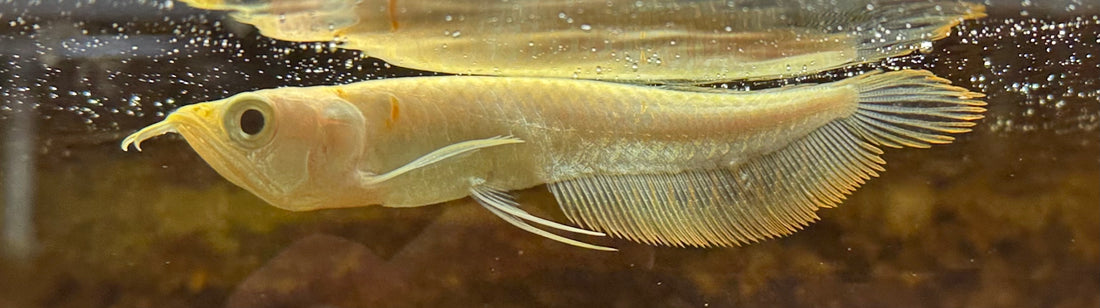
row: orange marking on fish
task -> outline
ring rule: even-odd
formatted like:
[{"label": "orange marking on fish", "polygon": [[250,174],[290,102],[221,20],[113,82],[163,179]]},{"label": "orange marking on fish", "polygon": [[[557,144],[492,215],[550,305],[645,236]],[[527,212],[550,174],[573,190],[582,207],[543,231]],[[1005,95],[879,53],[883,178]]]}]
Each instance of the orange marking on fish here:
[{"label": "orange marking on fish", "polygon": [[391,128],[395,124],[399,117],[400,113],[400,108],[398,99],[396,97],[390,96],[390,115],[389,119],[387,119],[385,123],[387,128]]},{"label": "orange marking on fish", "polygon": [[395,31],[398,30],[399,26],[396,16],[396,4],[397,0],[389,0],[387,6],[388,16],[390,20],[391,26],[391,31]]},{"label": "orange marking on fish", "polygon": [[348,100],[347,99],[347,92],[340,88],[335,88],[337,89],[334,89],[335,94],[342,99]]}]

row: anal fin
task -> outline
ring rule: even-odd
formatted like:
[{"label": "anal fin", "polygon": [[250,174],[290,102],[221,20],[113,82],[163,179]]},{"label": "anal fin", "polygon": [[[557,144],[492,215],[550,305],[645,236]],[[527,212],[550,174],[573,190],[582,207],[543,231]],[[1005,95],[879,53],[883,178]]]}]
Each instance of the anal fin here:
[{"label": "anal fin", "polygon": [[847,117],[836,119],[773,152],[750,158],[735,166],[710,170],[688,170],[677,173],[649,174],[596,174],[548,184],[549,188],[570,220],[584,227],[642,243],[675,246],[707,247],[741,245],[790,234],[818,219],[816,210],[836,206],[861,185],[884,170],[880,147],[928,147],[951,142],[953,138],[947,134],[966,133],[982,115],[985,103],[976,99],[984,95],[955,86],[925,71],[905,70],[885,73],[875,71],[828,85],[839,87],[854,87],[859,93],[856,110]]},{"label": "anal fin", "polygon": [[669,174],[599,175],[553,183],[548,186],[569,219],[585,227],[642,243],[684,247],[702,247],[742,245],[794,233],[817,219],[816,209],[835,206],[860,185],[882,170],[875,147],[856,145],[856,136],[833,123],[819,129],[816,133],[781,150],[749,161],[732,169],[700,170]]}]

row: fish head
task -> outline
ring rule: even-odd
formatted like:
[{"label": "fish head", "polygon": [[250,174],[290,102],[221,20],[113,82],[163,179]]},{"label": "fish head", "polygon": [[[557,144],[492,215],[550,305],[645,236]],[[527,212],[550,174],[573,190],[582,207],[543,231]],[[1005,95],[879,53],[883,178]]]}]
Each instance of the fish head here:
[{"label": "fish head", "polygon": [[312,88],[282,88],[239,94],[226,99],[189,105],[179,108],[160,122],[149,126],[127,137],[122,143],[124,151],[132,144],[139,152],[141,141],[166,133],[178,133],[214,169],[227,180],[255,194],[276,207],[297,211],[334,207],[328,204],[335,193],[355,183],[356,163],[362,152],[364,139],[364,118],[354,105],[328,92]]}]

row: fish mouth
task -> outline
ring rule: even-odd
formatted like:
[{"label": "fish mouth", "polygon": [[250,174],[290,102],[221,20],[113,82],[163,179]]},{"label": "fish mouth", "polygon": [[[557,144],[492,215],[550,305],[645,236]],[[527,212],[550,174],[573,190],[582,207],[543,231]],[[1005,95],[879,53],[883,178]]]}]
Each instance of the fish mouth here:
[{"label": "fish mouth", "polygon": [[206,103],[201,104],[189,105],[180,108],[170,114],[163,120],[148,126],[124,138],[120,145],[122,151],[128,151],[131,145],[138,151],[142,151],[141,144],[142,142],[155,137],[166,134],[171,133],[183,134],[181,128],[185,130],[192,128],[212,132],[203,119],[213,116],[213,108]]},{"label": "fish mouth", "polygon": [[124,138],[120,145],[121,149],[127,152],[131,145],[138,151],[142,151],[141,146],[141,142],[162,135],[170,133],[179,133],[178,128],[178,122],[173,118],[174,113],[162,121],[151,125],[150,125]]}]

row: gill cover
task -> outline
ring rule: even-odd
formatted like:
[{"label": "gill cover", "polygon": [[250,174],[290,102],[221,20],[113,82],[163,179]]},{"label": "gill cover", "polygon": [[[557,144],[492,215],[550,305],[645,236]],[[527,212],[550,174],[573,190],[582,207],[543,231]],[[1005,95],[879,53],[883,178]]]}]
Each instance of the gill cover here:
[{"label": "gill cover", "polygon": [[285,88],[266,92],[242,94],[234,98],[226,108],[223,123],[231,139],[242,148],[249,149],[246,158],[268,182],[269,192],[252,191],[278,207],[294,210],[305,210],[316,206],[314,201],[322,196],[313,196],[327,190],[318,188],[335,186],[344,184],[360,156],[364,140],[364,118],[355,106],[339,98],[290,92]]}]

